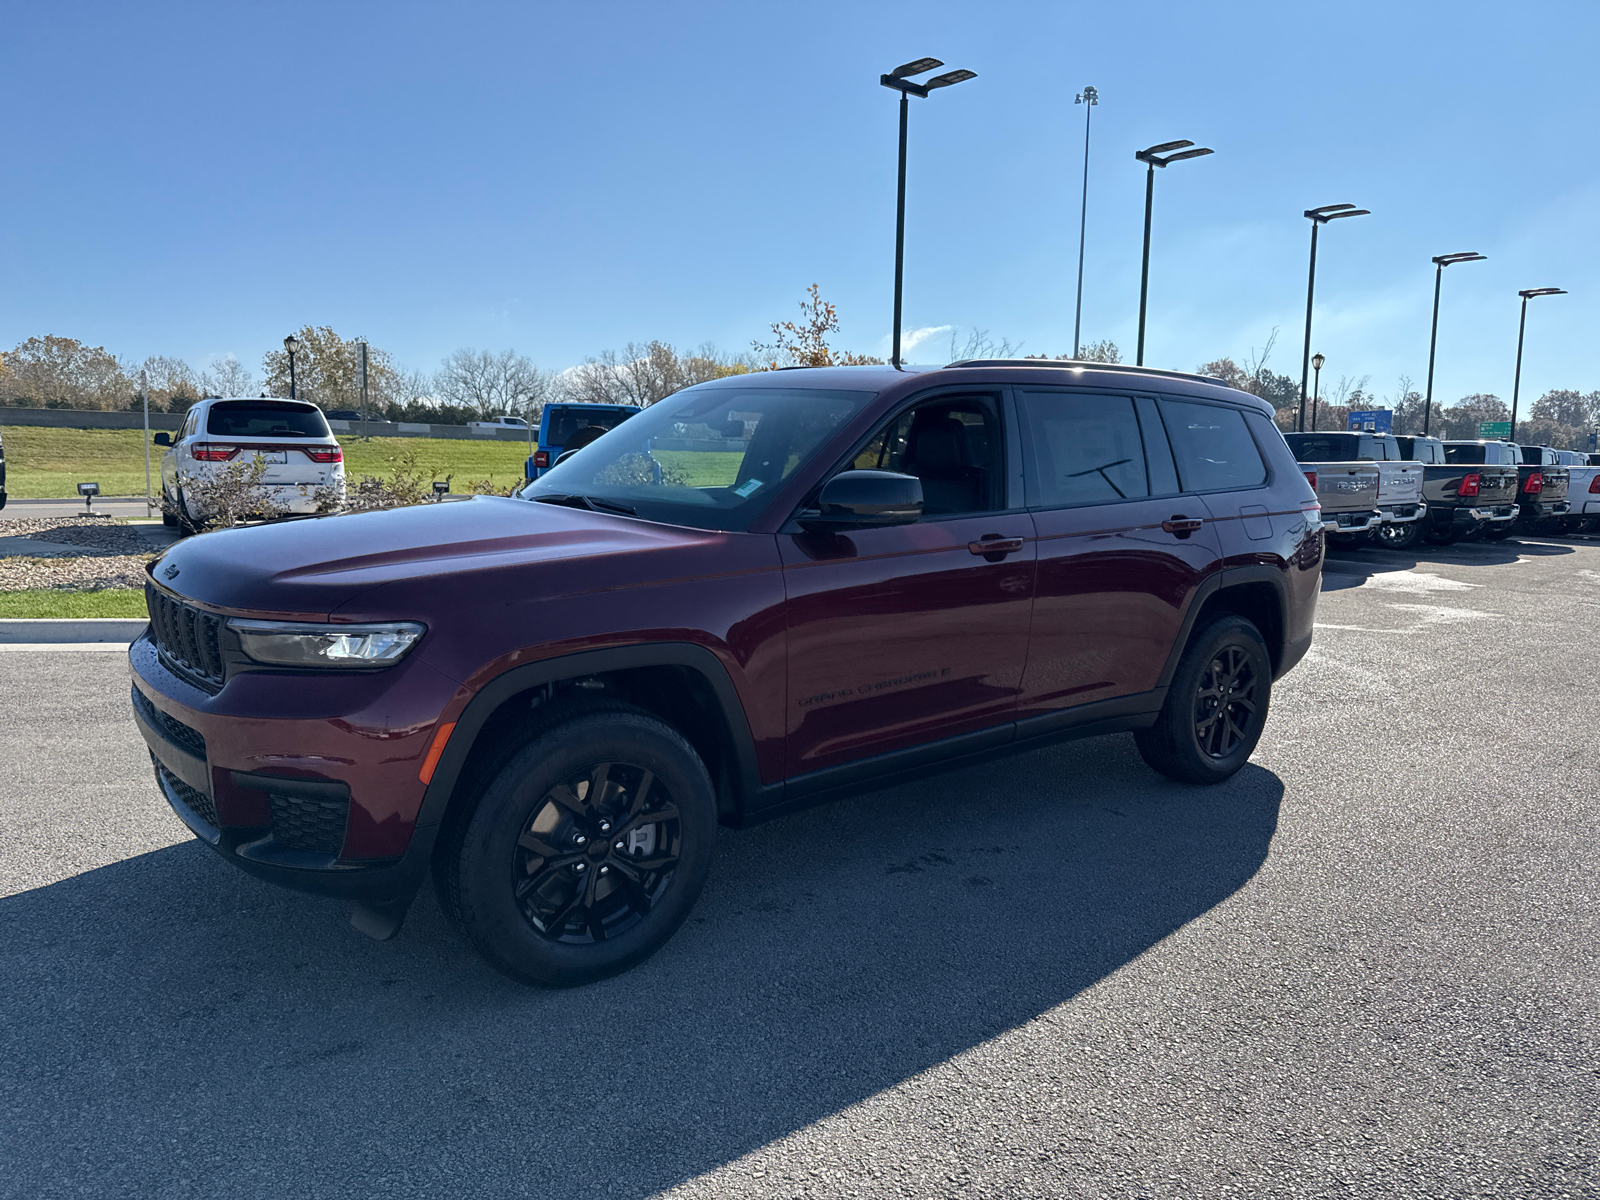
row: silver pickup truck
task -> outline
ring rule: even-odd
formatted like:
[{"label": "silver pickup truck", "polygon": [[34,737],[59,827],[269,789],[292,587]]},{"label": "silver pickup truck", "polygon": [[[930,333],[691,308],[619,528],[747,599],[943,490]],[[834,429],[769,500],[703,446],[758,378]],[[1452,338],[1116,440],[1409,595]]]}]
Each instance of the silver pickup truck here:
[{"label": "silver pickup truck", "polygon": [[1314,473],[1326,530],[1338,542],[1350,544],[1366,540],[1369,535],[1397,548],[1410,544],[1420,532],[1427,509],[1423,497],[1423,466],[1405,459],[1394,435],[1359,432],[1286,433],[1286,440],[1309,479]]}]

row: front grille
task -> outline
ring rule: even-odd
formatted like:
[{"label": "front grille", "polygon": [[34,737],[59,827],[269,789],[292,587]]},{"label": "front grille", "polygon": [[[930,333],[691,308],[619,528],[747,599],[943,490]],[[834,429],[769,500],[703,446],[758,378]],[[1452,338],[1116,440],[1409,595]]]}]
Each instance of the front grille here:
[{"label": "front grille", "polygon": [[348,798],[312,798],[269,792],[273,837],[282,846],[292,849],[336,855],[342,850],[349,809]]},{"label": "front grille", "polygon": [[152,755],[152,759],[160,780],[176,795],[179,800],[203,820],[215,828],[221,828],[213,798],[193,788],[173,774]]},{"label": "front grille", "polygon": [[159,709],[135,686],[132,690],[132,705],[146,722],[159,732],[164,733],[169,740],[202,760],[206,759],[206,746],[203,734]]},{"label": "front grille", "polygon": [[155,587],[154,583],[147,583],[145,591],[153,639],[164,658],[184,673],[214,688],[220,687],[224,680],[224,667],[220,645],[221,618],[178,600]]}]

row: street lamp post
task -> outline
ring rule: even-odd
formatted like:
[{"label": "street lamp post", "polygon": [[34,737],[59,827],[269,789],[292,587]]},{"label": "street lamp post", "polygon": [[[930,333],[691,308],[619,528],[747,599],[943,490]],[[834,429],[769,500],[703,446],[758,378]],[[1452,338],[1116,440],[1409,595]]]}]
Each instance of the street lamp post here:
[{"label": "street lamp post", "polygon": [[908,115],[908,99],[912,94],[925,99],[932,90],[952,85],[976,77],[976,73],[968,70],[951,71],[919,84],[908,78],[944,66],[943,61],[933,58],[923,58],[900,66],[880,77],[880,84],[900,92],[898,175],[893,326],[891,364],[898,369],[902,366],[900,353],[902,317],[903,261]]},{"label": "street lamp post", "polygon": [[299,343],[292,333],[284,338],[283,344],[288,355],[290,380],[290,399],[296,398],[295,370],[295,354]]},{"label": "street lamp post", "polygon": [[1081,352],[1081,325],[1082,293],[1085,255],[1087,190],[1089,166],[1090,128],[1093,107],[1098,105],[1098,91],[1091,84],[1076,96],[1075,103],[1085,105],[1085,143],[1082,198],[1080,221],[1080,253],[1079,257],[1075,317],[1073,359],[1077,359]]},{"label": "street lamp post", "polygon": [[1304,432],[1309,371],[1315,272],[1318,232],[1321,226],[1331,220],[1370,214],[1370,210],[1357,209],[1352,204],[1336,204],[1305,211],[1303,215],[1312,221],[1312,230],[1308,279],[1308,291],[1300,400],[1297,428]]},{"label": "street lamp post", "polygon": [[1311,358],[1314,373],[1312,415],[1312,432],[1316,431],[1318,426],[1317,417],[1317,410],[1320,387],[1320,371],[1326,362],[1324,354],[1318,353]]},{"label": "street lamp post", "polygon": [[1144,361],[1145,332],[1153,200],[1153,187],[1154,171],[1158,166],[1163,168],[1173,162],[1213,154],[1214,150],[1207,148],[1184,149],[1195,145],[1191,140],[1179,140],[1150,147],[1135,154],[1136,159],[1147,164],[1147,179],[1137,345],[1136,352],[1136,365],[1142,366]]},{"label": "street lamp post", "polygon": [[151,436],[150,432],[147,371],[140,370],[140,391],[143,404],[144,446],[146,482],[146,518],[151,517],[153,506],[152,502],[151,457]]},{"label": "street lamp post", "polygon": [[1436,343],[1442,273],[1445,267],[1460,262],[1487,260],[1487,256],[1474,252],[1461,252],[1433,257],[1432,261],[1436,264],[1436,282],[1430,338],[1430,349],[1425,399],[1424,436],[1429,434],[1431,426],[1432,391],[1434,376]]},{"label": "street lamp post", "polygon": [[1553,288],[1537,288],[1518,291],[1522,300],[1511,415],[1509,441],[1515,443],[1520,380],[1528,299],[1541,296],[1567,294],[1564,289]]}]

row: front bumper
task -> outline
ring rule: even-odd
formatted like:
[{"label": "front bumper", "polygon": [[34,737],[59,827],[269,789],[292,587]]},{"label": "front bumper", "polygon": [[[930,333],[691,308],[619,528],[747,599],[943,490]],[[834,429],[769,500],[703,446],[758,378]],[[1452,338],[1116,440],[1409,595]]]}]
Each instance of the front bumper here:
[{"label": "front bumper", "polygon": [[417,773],[441,713],[459,691],[456,684],[414,655],[392,669],[351,678],[252,671],[233,677],[214,697],[167,670],[147,634],[130,647],[133,719],[151,754],[157,787],[180,820],[202,841],[242,870],[289,888],[381,904],[410,898],[426,874],[437,822],[422,820],[423,785]]}]

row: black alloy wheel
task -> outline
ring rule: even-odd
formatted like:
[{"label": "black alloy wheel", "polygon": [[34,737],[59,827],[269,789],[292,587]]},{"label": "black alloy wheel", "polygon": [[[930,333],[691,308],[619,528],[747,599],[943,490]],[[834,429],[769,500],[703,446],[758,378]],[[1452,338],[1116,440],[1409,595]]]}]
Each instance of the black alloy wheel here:
[{"label": "black alloy wheel", "polygon": [[1272,663],[1265,643],[1254,623],[1238,615],[1216,614],[1196,625],[1168,687],[1166,698],[1154,724],[1133,733],[1140,755],[1154,770],[1181,782],[1210,785],[1226,780],[1246,764],[1262,733],[1270,706]]},{"label": "black alloy wheel", "polygon": [[512,863],[512,888],[528,922],[542,937],[569,944],[601,942],[626,932],[647,916],[670,883],[679,861],[681,834],[679,812],[665,786],[649,768],[638,764],[601,762],[572,775],[547,791],[518,840]]},{"label": "black alloy wheel", "polygon": [[1213,759],[1227,759],[1246,740],[1254,740],[1257,714],[1255,695],[1257,681],[1253,664],[1243,649],[1235,644],[1225,646],[1202,671],[1195,699],[1193,718],[1196,739],[1203,753]]},{"label": "black alloy wheel", "polygon": [[445,913],[495,968],[526,982],[554,986],[583,984],[631,968],[658,951],[688,915],[708,875],[718,818],[715,790],[702,759],[680,732],[658,717],[620,701],[561,701],[540,709],[530,725],[498,736],[494,748],[471,770],[466,801],[447,815],[433,857],[435,887]]}]

